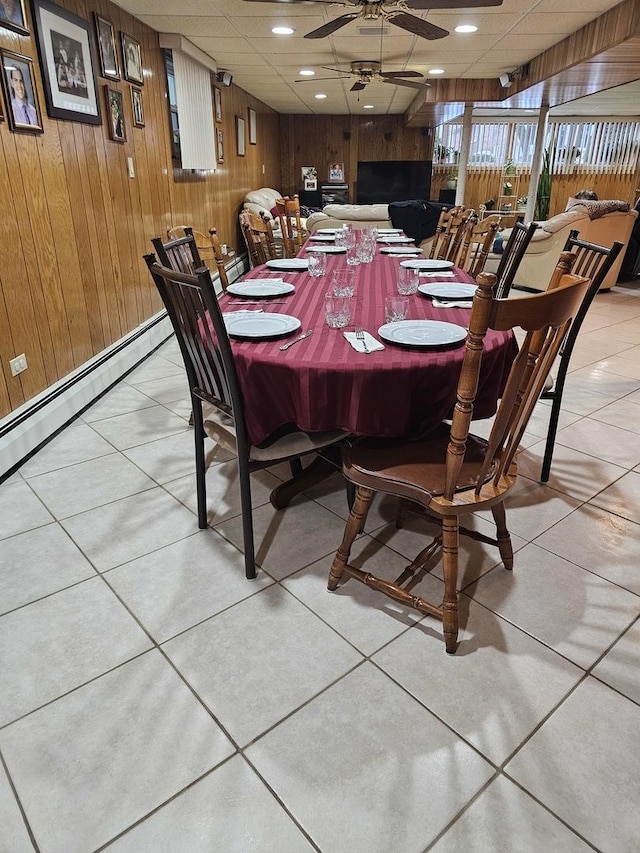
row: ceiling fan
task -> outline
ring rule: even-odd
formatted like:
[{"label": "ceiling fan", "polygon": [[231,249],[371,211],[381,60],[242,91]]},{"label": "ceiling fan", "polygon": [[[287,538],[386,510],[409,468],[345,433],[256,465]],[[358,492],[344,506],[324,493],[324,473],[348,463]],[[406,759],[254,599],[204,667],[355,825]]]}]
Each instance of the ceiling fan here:
[{"label": "ceiling fan", "polygon": [[[316,2],[333,5],[339,5],[355,9],[329,22],[306,34],[303,38],[312,39],[325,38],[358,17],[367,21],[376,21],[380,18],[419,37],[432,40],[443,38],[449,35],[448,31],[409,13],[408,9],[417,10],[448,9],[494,6],[502,5],[503,0],[313,0]],[[269,2],[292,3],[300,2],[309,3],[311,0],[248,0],[248,2]]]},{"label": "ceiling fan", "polygon": [[[423,78],[418,71],[395,71],[385,72],[381,70],[381,62],[374,60],[360,60],[350,62],[350,70],[321,66],[327,70],[334,71],[343,76],[353,75],[359,77],[349,91],[361,91],[371,82],[378,81],[419,89],[427,88],[430,84],[423,80],[419,82],[402,78]],[[294,82],[315,82],[319,80],[334,79],[342,79],[342,77],[333,77],[329,78],[306,78]]]}]

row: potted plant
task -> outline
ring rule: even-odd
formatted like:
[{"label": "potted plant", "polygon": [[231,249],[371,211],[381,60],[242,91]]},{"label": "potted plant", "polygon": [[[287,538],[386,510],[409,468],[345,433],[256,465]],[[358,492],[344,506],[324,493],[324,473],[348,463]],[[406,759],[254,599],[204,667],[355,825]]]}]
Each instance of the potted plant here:
[{"label": "potted plant", "polygon": [[456,166],[448,172],[446,180],[446,189],[457,189],[458,171]]},{"label": "potted plant", "polygon": [[506,162],[503,171],[504,175],[509,176],[514,176],[516,173],[516,167],[512,159],[510,157]]}]

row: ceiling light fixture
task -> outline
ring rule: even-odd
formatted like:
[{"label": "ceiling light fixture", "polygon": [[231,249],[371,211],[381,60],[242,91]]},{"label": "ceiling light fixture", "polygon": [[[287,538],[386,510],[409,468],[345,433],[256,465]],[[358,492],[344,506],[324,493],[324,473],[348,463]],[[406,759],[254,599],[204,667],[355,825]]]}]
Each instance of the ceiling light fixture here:
[{"label": "ceiling light fixture", "polygon": [[363,107],[363,109],[374,109],[375,105],[371,104],[364,104]]},{"label": "ceiling light fixture", "polygon": [[326,99],[327,97],[328,96],[324,93],[318,93],[314,95],[315,99]]},{"label": "ceiling light fixture", "polygon": [[294,29],[290,27],[286,26],[277,26],[272,28],[271,33],[278,35],[290,35],[294,33]]},{"label": "ceiling light fixture", "polygon": [[460,33],[472,33],[477,31],[478,27],[474,25],[468,24],[466,25],[460,25],[455,27],[455,32]]},{"label": "ceiling light fixture", "polygon": [[438,75],[446,73],[445,72],[445,70],[441,68],[433,68],[428,71],[428,74],[434,75]]},{"label": "ceiling light fixture", "polygon": [[310,69],[302,68],[304,69],[300,69],[299,74],[302,76],[314,76],[316,72],[314,70]]}]

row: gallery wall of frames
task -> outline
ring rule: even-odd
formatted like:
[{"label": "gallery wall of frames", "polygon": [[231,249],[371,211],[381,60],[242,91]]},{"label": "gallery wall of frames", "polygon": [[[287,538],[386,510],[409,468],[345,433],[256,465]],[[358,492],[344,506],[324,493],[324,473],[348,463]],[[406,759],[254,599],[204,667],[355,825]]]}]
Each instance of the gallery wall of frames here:
[{"label": "gallery wall of frames", "polygon": [[[205,173],[182,170],[173,158],[164,61],[156,33],[118,7],[103,0],[53,3],[46,0],[0,0],[0,55],[2,70],[0,113],[0,193],[0,419],[69,374],[162,309],[142,257],[150,248],[150,238],[183,223],[203,231],[216,226],[223,242],[238,248],[237,215],[246,192],[260,186],[280,186],[279,115],[236,86],[217,87],[212,74],[217,170]],[[29,369],[13,378],[9,369],[9,359],[25,352]],[[245,121],[246,145],[237,141],[237,116]]]}]

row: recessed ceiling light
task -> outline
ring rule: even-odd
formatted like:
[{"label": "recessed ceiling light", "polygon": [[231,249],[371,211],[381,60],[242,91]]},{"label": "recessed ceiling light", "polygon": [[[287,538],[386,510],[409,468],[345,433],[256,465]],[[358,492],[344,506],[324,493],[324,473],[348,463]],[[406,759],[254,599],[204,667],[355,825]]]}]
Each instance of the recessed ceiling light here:
[{"label": "recessed ceiling light", "polygon": [[374,109],[374,106],[376,105],[370,104],[364,104],[363,107],[363,109]]},{"label": "recessed ceiling light", "polygon": [[273,34],[282,35],[290,35],[294,33],[294,29],[290,27],[284,26],[276,26],[271,29]]},{"label": "recessed ceiling light", "polygon": [[327,95],[323,93],[318,93],[313,96],[317,99],[326,99],[327,97]]},{"label": "recessed ceiling light", "polygon": [[300,69],[299,74],[302,76],[314,76],[316,72],[315,71],[311,69],[303,68],[304,69]]},{"label": "recessed ceiling light", "polygon": [[433,68],[428,71],[429,74],[434,75],[444,74],[445,70],[441,68]]},{"label": "recessed ceiling light", "polygon": [[477,31],[478,27],[474,25],[460,25],[455,28],[455,32],[460,33],[472,33]]}]

